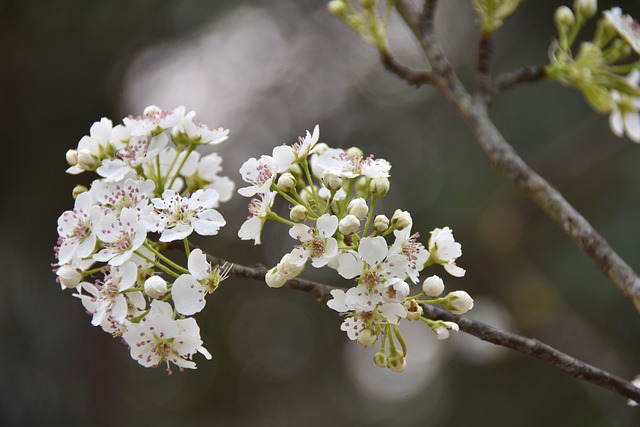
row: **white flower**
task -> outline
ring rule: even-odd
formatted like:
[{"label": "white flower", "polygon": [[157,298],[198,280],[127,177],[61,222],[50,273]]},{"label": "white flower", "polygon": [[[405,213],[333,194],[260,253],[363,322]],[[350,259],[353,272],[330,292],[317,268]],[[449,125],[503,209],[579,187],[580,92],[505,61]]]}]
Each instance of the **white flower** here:
[{"label": "white flower", "polygon": [[388,178],[391,166],[385,159],[375,159],[371,156],[364,158],[361,153],[355,151],[350,154],[340,149],[328,149],[322,154],[314,157],[312,164],[312,168],[314,175],[321,179],[327,169],[337,176],[348,178],[354,178],[361,175],[371,178],[383,177]]},{"label": "white flower", "polygon": [[78,163],[68,168],[66,172],[72,174],[78,174],[84,171],[91,171],[98,167],[101,160],[106,154],[113,127],[111,120],[103,117],[100,122],[96,122],[90,127],[90,136],[83,136],[78,145],[76,158]]},{"label": "white flower", "polygon": [[258,198],[253,198],[249,204],[248,208],[250,215],[242,225],[238,233],[238,237],[243,240],[254,240],[256,245],[261,244],[261,231],[271,207],[275,199],[276,192],[269,192],[265,193],[260,193]]},{"label": "white flower", "polygon": [[433,262],[442,264],[446,271],[453,276],[458,277],[464,276],[465,270],[455,265],[455,260],[462,254],[461,245],[454,240],[452,230],[447,227],[443,228],[444,229],[437,228],[432,231],[428,245],[428,249]]},{"label": "white flower", "polygon": [[246,197],[251,197],[258,193],[266,193],[270,191],[271,185],[276,175],[276,165],[274,160],[271,156],[263,155],[259,159],[251,158],[244,163],[240,169],[240,172],[243,180],[252,185],[238,189],[238,193]]},{"label": "white flower", "polygon": [[430,257],[429,251],[417,240],[420,234],[416,233],[411,236],[411,222],[409,225],[401,230],[395,230],[394,234],[396,238],[395,241],[389,250],[389,254],[401,254],[406,260],[406,274],[413,283],[417,283],[419,279],[419,273],[424,269],[424,265]]},{"label": "white flower", "polygon": [[93,254],[97,239],[93,229],[100,219],[100,211],[98,207],[93,205],[92,197],[90,192],[86,192],[79,195],[76,199],[73,210],[65,211],[58,219],[58,233],[60,237],[59,242],[58,259],[60,264],[67,264],[75,257],[82,259],[87,257]]},{"label": "white flower", "polygon": [[228,139],[229,131],[230,130],[221,128],[211,129],[203,123],[196,124],[192,121],[196,113],[192,111],[181,117],[180,121],[175,125],[171,131],[172,136],[176,142],[182,143],[216,145]]},{"label": "white flower", "polygon": [[305,138],[299,137],[298,142],[292,146],[284,145],[274,148],[273,153],[273,158],[276,165],[276,169],[278,173],[286,171],[293,163],[305,160],[307,156],[313,152],[313,149],[319,138],[319,126],[316,125],[312,134],[307,130]]},{"label": "white flower", "polygon": [[[197,151],[192,151],[189,157],[182,168],[180,174],[185,177],[190,188],[207,189],[211,188],[216,190],[219,195],[218,202],[225,202],[231,199],[235,185],[228,177],[218,176],[222,169],[222,157],[216,153],[212,153],[201,157]],[[214,208],[219,207],[217,202]]]},{"label": "white flower", "polygon": [[124,208],[121,212],[119,218],[112,214],[106,214],[100,222],[98,233],[98,238],[101,240],[103,249],[93,256],[96,261],[107,262],[114,267],[122,264],[130,259],[134,251],[141,247],[146,238],[146,227],[139,221],[137,211],[129,208]]},{"label": "white flower", "polygon": [[364,322],[360,318],[352,316],[347,316],[341,325],[341,330],[347,332],[348,337],[352,340],[357,340],[361,330],[364,328]]},{"label": "white flower", "polygon": [[124,147],[118,150],[113,158],[104,159],[101,166],[97,168],[96,172],[108,182],[120,181],[131,173],[135,173],[135,168],[154,158],[164,149],[170,139],[163,133],[153,136],[149,133],[130,137]]},{"label": "white flower", "polygon": [[640,26],[631,16],[622,13],[621,9],[619,7],[615,7],[604,12],[603,12],[608,22],[615,28],[618,33],[630,46],[636,53],[640,54]]},{"label": "white flower", "polygon": [[177,311],[182,314],[191,315],[201,311],[206,305],[205,297],[207,293],[212,293],[216,290],[220,283],[228,277],[230,269],[227,265],[212,268],[205,255],[200,249],[195,249],[190,254],[188,260],[188,267],[190,274],[184,274],[177,278],[174,283],[172,289],[172,297]]},{"label": "white flower", "polygon": [[153,209],[150,202],[155,186],[153,180],[132,179],[128,179],[123,182],[108,182],[101,180],[96,180],[92,185],[91,192],[96,202],[106,208],[104,213],[111,213],[118,216],[123,208],[130,208],[139,211],[141,215],[149,214]]},{"label": "white flower", "polygon": [[163,242],[168,242],[183,239],[190,235],[193,231],[201,235],[215,235],[226,222],[220,213],[213,208],[218,199],[218,193],[212,189],[195,191],[191,196],[183,197],[173,190],[165,190],[160,198],[155,198],[151,200],[158,212],[158,232],[162,233],[159,240]]},{"label": "white flower", "polygon": [[185,111],[185,106],[178,107],[173,110],[165,110],[154,105],[150,105],[145,108],[141,116],[130,116],[123,119],[125,126],[130,129],[130,133],[137,135],[149,133],[155,134],[159,134],[168,129],[174,126],[183,118]]},{"label": "white flower", "polygon": [[312,265],[317,268],[321,268],[338,255],[338,245],[336,239],[332,237],[338,226],[338,217],[334,215],[324,214],[317,219],[316,228],[311,228],[303,224],[295,224],[289,231],[290,236],[302,242],[292,253],[294,260],[293,262],[299,265],[304,265],[310,257],[312,260]]},{"label": "white flower", "polygon": [[119,324],[124,323],[130,309],[130,305],[138,311],[144,308],[145,304],[141,292],[136,292],[122,293],[122,291],[129,289],[136,283],[137,273],[137,268],[135,263],[130,261],[118,266],[111,266],[108,273],[105,275],[103,283],[95,285],[87,282],[82,283],[81,287],[91,295],[77,295],[81,299],[87,311],[93,315],[92,322],[94,326],[101,325],[105,320],[114,321]]},{"label": "white flower", "polygon": [[172,307],[167,303],[155,300],[151,304],[150,313],[137,324],[130,324],[123,336],[130,348],[131,357],[144,367],[156,367],[162,363],[166,363],[167,370],[170,374],[170,362],[181,368],[196,369],[196,364],[190,360],[194,353],[199,352],[204,355],[207,359],[211,359],[211,355],[202,345],[199,328],[194,318],[179,320],[172,319]]},{"label": "white flower", "polygon": [[[610,127],[613,133],[619,137],[623,137],[625,133],[629,139],[636,143],[640,143],[640,98],[621,94],[613,89],[610,94],[613,101],[613,108],[609,118]],[[640,77],[640,72],[634,69],[627,77],[627,82],[632,86],[637,88]]]}]

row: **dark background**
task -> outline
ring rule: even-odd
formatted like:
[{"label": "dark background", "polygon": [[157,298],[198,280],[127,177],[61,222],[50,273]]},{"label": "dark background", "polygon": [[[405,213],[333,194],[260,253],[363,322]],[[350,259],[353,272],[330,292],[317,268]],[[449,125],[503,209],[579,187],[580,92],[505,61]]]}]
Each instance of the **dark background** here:
[{"label": "dark background", "polygon": [[[239,167],[246,158],[263,154],[320,124],[322,140],[339,147],[356,146],[392,162],[392,190],[380,208],[390,215],[397,207],[410,211],[425,240],[432,228],[451,226],[465,253],[458,263],[468,271],[464,279],[445,278],[448,290],[465,289],[477,300],[469,316],[548,343],[576,357],[628,379],[640,372],[640,320],[631,305],[541,210],[494,171],[460,119],[433,88],[411,89],[383,70],[374,51],[325,10],[325,1],[270,1],[152,0],[114,1],[58,0],[0,0],[0,120],[2,204],[0,221],[0,426],[218,425],[223,426],[539,426],[637,426],[640,415],[619,396],[574,379],[542,362],[485,344],[461,333],[438,343],[425,328],[408,324],[409,368],[402,376],[378,369],[372,362],[373,352],[351,343],[339,329],[340,317],[308,295],[290,290],[270,290],[262,283],[235,279],[226,281],[197,319],[213,361],[197,358],[198,370],[168,376],[163,369],[144,369],[131,360],[125,345],[92,326],[79,301],[59,288],[51,271],[57,217],[72,206],[71,188],[92,178],[66,175],[65,150],[75,147],[94,121],[140,113],[148,103],[170,108],[183,104],[208,125],[231,128],[231,139],[220,147],[226,174],[240,184]],[[516,88],[497,99],[490,111],[499,128],[532,167],[549,179],[635,269],[639,270],[640,146],[611,135],[606,118],[591,111],[577,91],[544,82]],[[496,36],[494,71],[505,71],[522,64],[543,65],[555,31],[551,21],[556,1],[528,1]],[[243,264],[275,264],[293,243],[278,224],[267,224],[260,247],[234,237],[246,214],[246,199],[238,196],[219,209],[229,223],[216,238],[199,240],[212,253]],[[439,28],[444,44],[464,82],[473,85],[476,29],[468,0],[440,1]],[[399,59],[416,67],[423,64],[421,54],[396,19],[390,42]],[[640,17],[638,1],[620,1],[624,11]],[[333,283],[336,276],[306,274]]]}]

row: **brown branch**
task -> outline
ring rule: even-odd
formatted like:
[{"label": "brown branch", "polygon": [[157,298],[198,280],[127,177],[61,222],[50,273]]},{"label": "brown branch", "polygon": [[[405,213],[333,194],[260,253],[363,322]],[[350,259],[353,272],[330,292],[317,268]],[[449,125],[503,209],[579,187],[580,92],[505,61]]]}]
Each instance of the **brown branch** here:
[{"label": "brown branch", "polygon": [[491,77],[490,76],[491,59],[493,50],[493,45],[492,34],[483,32],[480,36],[478,50],[478,90],[481,95],[482,93],[483,98],[491,96],[494,91]]},{"label": "brown branch", "polygon": [[581,250],[587,254],[595,265],[613,282],[624,295],[634,303],[636,310],[640,311],[640,279],[632,268],[619,256],[602,236],[590,225],[588,221],[565,200],[561,193],[528,166],[505,139],[490,119],[485,102],[479,95],[473,99],[460,81],[441,48],[434,29],[435,1],[426,1],[421,14],[418,18],[405,1],[399,0],[396,4],[396,8],[420,43],[432,67],[431,75],[434,85],[439,88],[467,123],[495,169],[511,180],[555,220],[564,232],[572,238]]},{"label": "brown branch", "polygon": [[632,383],[591,365],[574,358],[552,347],[537,340],[516,335],[471,319],[456,315],[438,307],[423,304],[424,316],[434,320],[450,321],[457,323],[461,330],[482,340],[493,344],[502,346],[544,361],[564,371],[571,376],[580,379],[624,396],[635,401],[640,401],[640,388],[635,387]]},{"label": "brown branch", "polygon": [[409,85],[419,87],[425,84],[428,84],[432,82],[431,74],[426,71],[417,71],[398,63],[388,51],[381,51],[380,54],[381,61],[386,69],[407,82]]},{"label": "brown branch", "polygon": [[[461,330],[484,341],[503,346],[550,363],[554,366],[574,377],[604,388],[636,401],[640,401],[640,390],[627,381],[572,357],[536,340],[520,336],[482,323],[468,318],[452,314],[443,309],[429,305],[423,305],[424,316],[433,320],[453,321],[458,324]],[[314,295],[316,300],[324,303],[330,299],[330,291],[337,288],[324,284],[300,278],[295,278],[287,282],[285,286],[293,289],[310,293]],[[234,264],[230,271],[230,276],[250,279],[264,282],[264,277],[268,269],[263,266],[250,267]],[[222,259],[207,255],[207,260],[213,264],[222,265],[229,262]]]},{"label": "brown branch", "polygon": [[535,82],[543,79],[547,76],[544,67],[532,66],[523,66],[512,71],[503,73],[496,77],[493,82],[492,88],[484,94],[484,100],[487,104],[491,102],[493,98],[502,92],[513,87],[518,84]]}]

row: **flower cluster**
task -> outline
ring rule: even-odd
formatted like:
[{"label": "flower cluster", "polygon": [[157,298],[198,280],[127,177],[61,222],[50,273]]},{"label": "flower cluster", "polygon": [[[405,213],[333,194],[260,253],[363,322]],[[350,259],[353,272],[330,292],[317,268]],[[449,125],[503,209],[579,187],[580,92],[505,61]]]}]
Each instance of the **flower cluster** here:
[{"label": "flower cluster", "polygon": [[[350,338],[365,346],[371,346],[380,339],[383,344],[374,359],[376,364],[400,372],[406,365],[406,346],[398,325],[402,319],[423,321],[441,339],[447,338],[450,330],[458,330],[457,323],[433,321],[422,316],[422,304],[439,304],[454,313],[461,314],[473,308],[473,300],[465,291],[456,291],[438,298],[445,290],[442,279],[434,275],[424,280],[421,293],[411,297],[411,284],[419,283],[422,270],[428,265],[439,264],[451,275],[461,278],[466,272],[455,263],[462,252],[449,227],[433,229],[426,247],[418,241],[419,233],[412,233],[412,215],[399,209],[390,217],[381,214],[374,216],[375,203],[389,192],[391,165],[385,160],[367,156],[358,148],[336,149],[319,142],[319,130],[317,126],[294,144],[276,147],[271,154],[247,160],[239,171],[248,186],[237,190],[242,196],[252,197],[249,207],[250,215],[238,232],[239,238],[259,244],[262,227],[268,218],[290,226],[289,234],[296,242],[291,252],[284,255],[279,263],[268,271],[265,282],[272,287],[281,287],[289,280],[301,274],[309,262],[314,268],[329,267],[343,277],[355,281],[349,290],[332,290],[328,306],[342,315],[344,319],[341,328]],[[284,218],[271,209],[278,196],[290,204],[289,218]]]},{"label": "flower cluster", "polygon": [[[63,289],[72,288],[92,318],[92,324],[115,336],[122,337],[130,348],[131,356],[142,365],[148,367],[165,363],[170,373],[170,362],[181,368],[196,368],[191,355],[198,352],[211,359],[209,352],[203,347],[198,326],[193,318],[184,318],[203,310],[206,295],[213,292],[229,273],[227,266],[211,266],[200,249],[191,250],[187,238],[194,232],[201,235],[215,235],[226,222],[216,208],[232,196],[234,185],[229,178],[220,176],[222,158],[216,153],[204,155],[195,150],[200,146],[218,144],[228,139],[228,129],[212,129],[193,121],[195,112],[187,112],[183,106],[169,111],[150,105],[141,116],[123,118],[123,123],[115,126],[105,117],[91,126],[89,135],[81,138],[76,149],[67,151],[68,173],[96,172],[99,176],[88,188],[79,185],[74,189],[75,205],[59,217],[55,272]],[[183,247],[188,261],[187,269],[168,258],[164,252],[174,247]]]},{"label": "flower cluster", "polygon": [[558,40],[554,42],[550,50],[550,63],[545,69],[546,77],[580,89],[590,105],[598,112],[608,114],[611,130],[618,137],[626,136],[635,143],[640,143],[640,93],[638,69],[640,69],[640,26],[633,18],[625,14],[617,7],[603,12],[603,16],[598,20],[596,32],[592,40],[580,43],[577,53],[573,53],[571,49],[585,23],[597,14],[597,0],[576,0],[572,9],[566,6],[560,6],[556,11],[554,19],[558,32]]}]

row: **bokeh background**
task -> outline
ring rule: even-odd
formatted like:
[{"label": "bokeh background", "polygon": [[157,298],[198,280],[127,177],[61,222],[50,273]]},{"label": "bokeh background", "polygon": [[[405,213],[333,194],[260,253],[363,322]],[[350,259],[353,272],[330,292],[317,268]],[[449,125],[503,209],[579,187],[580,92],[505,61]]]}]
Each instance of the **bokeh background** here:
[{"label": "bokeh background", "polygon": [[[163,370],[138,367],[122,343],[92,326],[78,299],[60,290],[51,271],[57,217],[72,206],[71,190],[78,181],[89,183],[91,176],[66,176],[65,153],[104,115],[116,121],[153,103],[170,109],[183,104],[207,125],[231,128],[231,139],[220,147],[226,174],[240,184],[239,168],[245,159],[269,152],[276,145],[291,142],[318,123],[322,140],[344,149],[354,145],[392,162],[392,190],[380,208],[391,214],[396,207],[410,211],[425,239],[434,227],[451,226],[465,253],[458,263],[468,270],[464,279],[446,278],[448,290],[465,288],[477,301],[469,316],[548,343],[576,357],[629,379],[640,372],[640,319],[629,303],[542,211],[495,172],[463,123],[433,88],[412,89],[383,70],[374,51],[325,10],[325,0],[276,0],[264,1],[162,0],[102,1],[68,0],[0,0],[0,169],[3,200],[0,211],[0,417],[1,426],[326,426],[638,426],[640,412],[626,406],[623,398],[570,377],[540,361],[486,344],[460,333],[441,343],[421,326],[405,328],[410,348],[408,369],[402,376],[378,369],[371,360],[375,351],[355,345],[339,329],[340,317],[308,295],[290,290],[270,290],[262,283],[236,279],[226,281],[197,318],[213,361],[198,360],[198,370],[168,375]],[[640,146],[612,136],[605,117],[594,114],[576,91],[544,82],[519,87],[497,98],[491,110],[495,122],[528,163],[557,186],[635,269],[640,271]],[[561,2],[529,0],[496,36],[494,71],[505,71],[523,64],[545,65],[548,46],[554,35],[552,13]],[[229,223],[217,237],[198,241],[212,253],[240,263],[274,265],[293,243],[278,224],[267,224],[260,247],[234,237],[246,214],[246,199],[238,196],[220,209]],[[477,30],[468,0],[441,1],[438,26],[446,49],[463,80],[472,86]],[[422,54],[395,17],[390,42],[398,58],[415,67],[424,65]],[[640,16],[637,0],[616,2],[632,15]],[[335,276],[311,276],[336,284]],[[614,3],[599,1],[602,9]]]}]

